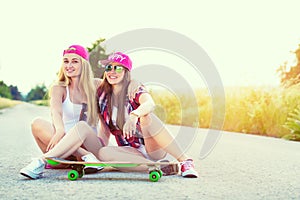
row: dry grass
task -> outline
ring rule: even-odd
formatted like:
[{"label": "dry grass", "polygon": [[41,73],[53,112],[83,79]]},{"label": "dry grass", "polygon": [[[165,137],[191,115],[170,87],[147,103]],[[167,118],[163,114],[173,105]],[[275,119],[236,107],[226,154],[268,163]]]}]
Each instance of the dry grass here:
[{"label": "dry grass", "polygon": [[41,106],[49,106],[49,100],[33,100],[35,101],[30,101],[30,103]]},{"label": "dry grass", "polygon": [[21,101],[17,101],[4,98],[0,97],[0,109],[2,109],[15,106],[16,105],[21,103]]},{"label": "dry grass", "polygon": [[[300,103],[300,86],[295,86],[288,89],[278,88],[256,87],[243,87],[225,88],[225,113],[219,113],[219,110],[213,108],[212,103],[212,98],[207,90],[199,90],[195,92],[196,94],[197,107],[192,105],[194,105],[195,97],[181,94],[172,94],[166,91],[162,92],[152,91],[151,93],[159,109],[155,110],[155,113],[167,123],[181,125],[195,126],[195,118],[198,119],[198,127],[205,128],[212,128],[211,120],[213,115],[225,116],[222,121],[224,122],[222,130],[277,137],[283,137],[291,132],[284,125],[287,121],[288,115],[295,110]],[[217,95],[214,100],[218,104],[224,104],[224,101],[219,101]],[[191,115],[184,115],[181,113],[191,113]],[[198,117],[195,114],[195,109],[198,113]]]}]

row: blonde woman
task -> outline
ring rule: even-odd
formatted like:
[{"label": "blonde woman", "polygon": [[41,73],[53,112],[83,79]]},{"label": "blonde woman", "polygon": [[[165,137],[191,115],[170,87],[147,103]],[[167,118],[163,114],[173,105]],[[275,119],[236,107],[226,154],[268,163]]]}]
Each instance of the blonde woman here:
[{"label": "blonde woman", "polygon": [[[73,154],[85,161],[89,162],[98,161],[98,159],[91,153],[97,153],[102,146],[101,142],[97,136],[96,127],[99,120],[97,112],[97,107],[95,95],[96,93],[96,89],[99,85],[101,81],[100,79],[95,79],[89,62],[89,55],[86,49],[79,45],[72,45],[63,52],[62,66],[59,71],[57,81],[50,90],[50,107],[52,122],[47,121],[41,118],[38,118],[33,121],[31,126],[33,135],[39,147],[43,153],[47,153],[51,152],[51,156],[56,156],[64,158]],[[45,167],[45,163],[43,159],[34,159],[31,163],[20,171],[21,174],[30,178],[35,179],[40,177],[42,170]],[[93,138],[87,142],[79,138],[76,126],[81,120],[86,122],[90,131],[89,138]],[[76,147],[73,146],[74,141],[79,141],[80,145]],[[86,149],[79,146],[83,143]],[[62,140],[68,136],[69,139]],[[54,151],[50,151],[56,147],[57,147]]]}]

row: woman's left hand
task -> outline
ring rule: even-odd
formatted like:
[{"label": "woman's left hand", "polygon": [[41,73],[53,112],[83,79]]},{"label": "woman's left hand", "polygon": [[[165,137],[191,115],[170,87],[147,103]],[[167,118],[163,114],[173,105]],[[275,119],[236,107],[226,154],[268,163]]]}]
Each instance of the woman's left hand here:
[{"label": "woman's left hand", "polygon": [[136,125],[138,121],[138,117],[134,115],[130,115],[128,119],[125,123],[123,127],[123,136],[128,139],[129,138],[131,138],[135,133],[136,129]]}]

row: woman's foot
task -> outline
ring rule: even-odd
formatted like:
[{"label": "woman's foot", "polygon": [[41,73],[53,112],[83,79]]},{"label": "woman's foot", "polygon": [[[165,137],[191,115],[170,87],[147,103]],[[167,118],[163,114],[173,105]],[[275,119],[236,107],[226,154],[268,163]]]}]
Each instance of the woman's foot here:
[{"label": "woman's foot", "polygon": [[192,159],[188,159],[180,163],[181,167],[181,176],[187,178],[196,178],[198,177],[198,173],[195,169],[193,160]]},{"label": "woman's foot", "polygon": [[[81,157],[84,162],[95,163],[99,163],[102,162],[98,160],[94,155],[95,154],[90,153]],[[87,174],[97,173],[99,171],[105,168],[101,167],[102,166],[86,166],[84,169],[84,173]]]},{"label": "woman's foot", "polygon": [[20,170],[20,174],[27,177],[31,179],[36,179],[41,178],[45,167],[45,161],[42,159],[40,158],[36,159],[38,158],[34,159],[33,158],[32,162],[25,167]]}]

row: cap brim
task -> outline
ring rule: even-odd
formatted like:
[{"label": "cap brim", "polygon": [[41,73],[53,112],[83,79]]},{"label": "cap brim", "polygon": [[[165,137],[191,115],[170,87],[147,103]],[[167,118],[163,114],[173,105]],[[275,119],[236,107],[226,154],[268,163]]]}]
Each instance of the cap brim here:
[{"label": "cap brim", "polygon": [[112,61],[110,61],[106,59],[107,60],[100,60],[101,65],[105,65],[104,66],[110,63]]},{"label": "cap brim", "polygon": [[112,63],[117,63],[123,66],[123,64],[115,61],[109,60],[105,59],[107,60],[100,60],[101,65],[105,66],[108,65],[108,64],[114,62]]}]

